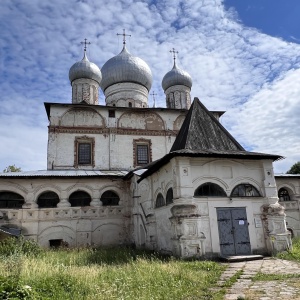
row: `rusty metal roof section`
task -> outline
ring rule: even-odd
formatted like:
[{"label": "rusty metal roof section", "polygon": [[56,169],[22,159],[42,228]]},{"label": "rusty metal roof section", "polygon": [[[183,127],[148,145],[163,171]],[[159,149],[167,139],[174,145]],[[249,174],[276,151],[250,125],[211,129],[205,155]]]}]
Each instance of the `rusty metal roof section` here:
[{"label": "rusty metal roof section", "polygon": [[198,98],[195,98],[182,126],[170,151],[172,152],[185,149],[194,150],[228,151],[246,151],[230,134],[219,122],[207,108],[200,102]]}]

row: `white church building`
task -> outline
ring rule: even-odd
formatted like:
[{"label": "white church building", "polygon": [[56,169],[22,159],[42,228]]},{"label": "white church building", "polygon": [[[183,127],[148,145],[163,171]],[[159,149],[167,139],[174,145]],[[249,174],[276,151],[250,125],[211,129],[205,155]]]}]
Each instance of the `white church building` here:
[{"label": "white church building", "polygon": [[[129,53],[124,39],[123,51],[107,61],[101,69],[88,60],[85,49],[83,59],[70,67],[69,76],[72,88],[72,103],[44,103],[49,122],[48,133],[47,170],[0,174],[0,235],[16,234],[19,230],[24,236],[35,240],[44,247],[55,247],[66,244],[70,247],[89,246],[133,245],[183,257],[201,257],[261,254],[269,254],[289,248],[291,244],[291,234],[300,235],[299,217],[300,181],[298,176],[274,176],[272,163],[282,157],[278,155],[249,152],[244,149],[218,121],[223,112],[210,111],[196,98],[191,102],[192,79],[189,74],[178,67],[174,55],[174,67],[163,77],[162,86],[166,96],[166,108],[149,107],[148,100],[152,82],[151,70],[143,60]],[[98,87],[104,92],[106,105],[98,105]],[[278,183],[282,191],[278,199]],[[285,210],[292,213],[286,218]]]}]

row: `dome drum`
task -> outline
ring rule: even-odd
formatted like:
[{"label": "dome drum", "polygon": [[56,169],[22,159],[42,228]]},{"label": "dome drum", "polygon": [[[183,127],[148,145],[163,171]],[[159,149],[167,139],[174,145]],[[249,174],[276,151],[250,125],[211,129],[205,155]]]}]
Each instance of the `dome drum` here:
[{"label": "dome drum", "polygon": [[108,87],[105,91],[105,97],[106,105],[112,106],[123,107],[148,107],[148,90],[143,86],[139,84],[127,82],[128,83],[118,83]]}]

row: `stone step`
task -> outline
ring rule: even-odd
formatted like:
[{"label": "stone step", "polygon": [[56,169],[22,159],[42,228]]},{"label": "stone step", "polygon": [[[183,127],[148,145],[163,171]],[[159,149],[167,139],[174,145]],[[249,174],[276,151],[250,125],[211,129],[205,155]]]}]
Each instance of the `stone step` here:
[{"label": "stone step", "polygon": [[240,262],[244,261],[259,260],[264,258],[264,256],[260,255],[238,255],[236,256],[220,256],[220,259],[225,261],[228,262]]}]

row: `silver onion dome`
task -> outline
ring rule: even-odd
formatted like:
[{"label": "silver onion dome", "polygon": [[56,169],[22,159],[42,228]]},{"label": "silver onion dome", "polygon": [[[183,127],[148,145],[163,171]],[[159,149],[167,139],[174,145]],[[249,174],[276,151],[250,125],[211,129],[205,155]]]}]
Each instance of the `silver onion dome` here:
[{"label": "silver onion dome", "polygon": [[100,84],[102,77],[101,71],[97,65],[89,61],[86,55],[86,52],[84,52],[84,56],[82,60],[78,62],[77,62],[70,68],[69,73],[69,79],[71,83],[75,80],[77,79],[84,78],[92,79],[99,83]]},{"label": "silver onion dome", "polygon": [[176,85],[182,85],[186,86],[190,88],[192,87],[192,78],[186,71],[179,69],[174,61],[174,65],[171,71],[170,71],[163,77],[162,84],[163,90],[165,91],[170,87]]},{"label": "silver onion dome", "polygon": [[122,51],[117,55],[108,60],[103,66],[101,70],[103,75],[103,79],[100,85],[103,91],[110,86],[117,83],[129,82],[136,83],[142,85],[148,89],[148,92],[151,88],[152,82],[152,74],[150,69],[146,62],[139,58],[131,55],[126,48],[125,44]]}]

